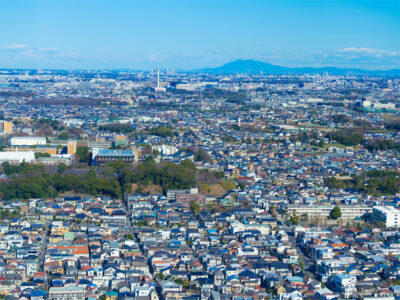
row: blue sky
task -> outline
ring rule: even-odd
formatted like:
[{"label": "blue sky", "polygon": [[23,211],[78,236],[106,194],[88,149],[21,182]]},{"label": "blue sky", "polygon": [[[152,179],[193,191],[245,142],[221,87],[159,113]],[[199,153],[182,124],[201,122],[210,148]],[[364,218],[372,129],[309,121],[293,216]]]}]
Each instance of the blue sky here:
[{"label": "blue sky", "polygon": [[335,0],[258,0],[179,0],[149,0],[141,1],[129,0],[0,0],[0,68],[61,68],[65,69],[112,68],[148,69],[158,67],[165,68],[188,69],[217,66],[236,59],[255,59],[286,66],[322,66],[355,67],[370,69],[400,68],[400,1]]}]

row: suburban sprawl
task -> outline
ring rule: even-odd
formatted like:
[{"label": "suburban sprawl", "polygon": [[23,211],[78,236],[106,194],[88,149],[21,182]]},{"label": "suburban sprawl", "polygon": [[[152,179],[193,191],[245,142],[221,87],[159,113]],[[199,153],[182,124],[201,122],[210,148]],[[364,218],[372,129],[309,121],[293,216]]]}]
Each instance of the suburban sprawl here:
[{"label": "suburban sprawl", "polygon": [[2,69],[0,76],[0,299],[61,300],[85,299],[118,300],[229,300],[272,299],[287,300],[310,299],[372,299],[392,300],[400,298],[400,77],[372,75],[292,74],[283,75],[249,74],[183,73],[167,70],[147,72],[111,71],[9,70]]}]

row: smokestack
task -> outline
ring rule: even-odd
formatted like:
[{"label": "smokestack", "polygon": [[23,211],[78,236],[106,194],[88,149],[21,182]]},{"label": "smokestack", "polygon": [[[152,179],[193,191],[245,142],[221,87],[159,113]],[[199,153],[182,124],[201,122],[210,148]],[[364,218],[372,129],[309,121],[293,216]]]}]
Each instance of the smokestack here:
[{"label": "smokestack", "polygon": [[161,87],[159,85],[159,68],[157,68],[157,88]]}]

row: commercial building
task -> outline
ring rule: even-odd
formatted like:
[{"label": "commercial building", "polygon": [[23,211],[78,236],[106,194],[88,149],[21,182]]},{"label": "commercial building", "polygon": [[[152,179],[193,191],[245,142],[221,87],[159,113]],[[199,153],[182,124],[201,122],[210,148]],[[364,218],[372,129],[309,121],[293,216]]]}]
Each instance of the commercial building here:
[{"label": "commercial building", "polygon": [[396,228],[400,227],[400,211],[396,208],[392,207],[380,206],[375,206],[374,208],[373,206],[373,211],[372,216],[375,221],[380,222],[384,222],[386,227],[396,227]]}]

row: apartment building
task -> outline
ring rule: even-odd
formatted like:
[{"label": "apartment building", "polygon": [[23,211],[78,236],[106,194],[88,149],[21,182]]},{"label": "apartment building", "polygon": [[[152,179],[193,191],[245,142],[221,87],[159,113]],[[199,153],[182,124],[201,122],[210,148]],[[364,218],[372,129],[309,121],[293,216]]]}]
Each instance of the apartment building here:
[{"label": "apartment building", "polygon": [[375,221],[380,222],[384,222],[386,227],[394,227],[399,228],[400,226],[400,210],[396,208],[392,207],[382,206],[374,206],[372,216]]}]

